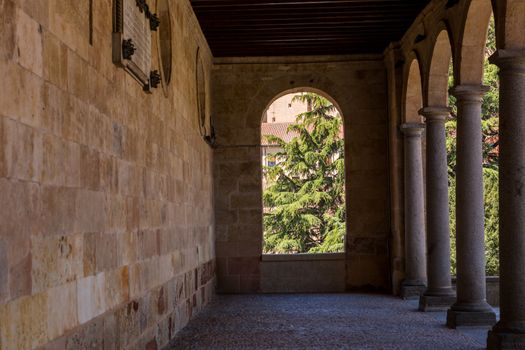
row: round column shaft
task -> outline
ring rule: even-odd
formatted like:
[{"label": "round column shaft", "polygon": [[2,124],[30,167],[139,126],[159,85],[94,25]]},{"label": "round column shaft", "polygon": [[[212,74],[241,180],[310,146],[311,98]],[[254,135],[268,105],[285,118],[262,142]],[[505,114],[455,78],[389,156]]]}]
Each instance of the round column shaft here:
[{"label": "round column shaft", "polygon": [[462,85],[454,87],[451,92],[457,99],[458,112],[457,129],[456,203],[456,241],[457,301],[447,312],[447,325],[453,328],[460,326],[493,325],[495,321],[495,313],[486,301],[485,251],[484,234],[484,211],[482,157],[481,112],[482,97],[488,88],[481,85]]},{"label": "round column shaft", "polygon": [[417,298],[423,293],[426,288],[426,267],[425,244],[424,209],[424,198],[421,136],[424,129],[424,124],[408,123],[401,126],[401,130],[404,134],[405,172],[405,267],[406,277],[401,287],[401,296],[404,298]]},{"label": "round column shaft", "polygon": [[518,51],[510,50],[498,50],[491,60],[500,67],[500,115],[499,138],[499,230],[500,278],[500,320],[489,333],[488,342],[488,349],[512,349],[525,348],[525,50]]},{"label": "round column shaft", "polygon": [[455,293],[451,286],[450,263],[450,239],[448,193],[448,171],[446,145],[445,122],[451,111],[446,107],[426,107],[419,111],[426,121],[426,195],[427,237],[427,271],[428,285],[427,289],[420,299],[420,311],[447,310],[455,301]]}]

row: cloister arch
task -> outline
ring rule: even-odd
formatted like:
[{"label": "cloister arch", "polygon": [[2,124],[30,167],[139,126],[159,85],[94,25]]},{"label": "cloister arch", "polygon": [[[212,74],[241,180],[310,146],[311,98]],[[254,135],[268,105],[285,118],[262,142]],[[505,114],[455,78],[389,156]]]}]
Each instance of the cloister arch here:
[{"label": "cloister arch", "polygon": [[[437,291],[441,288],[450,291],[446,297],[442,297],[443,305],[449,304],[447,323],[450,327],[455,327],[463,322],[459,316],[466,308],[470,308],[489,324],[495,320],[495,315],[486,301],[484,252],[485,250],[483,216],[483,181],[481,136],[481,108],[483,96],[487,88],[482,86],[484,69],[487,35],[492,9],[490,1],[474,0],[468,4],[463,22],[463,30],[456,45],[451,46],[447,31],[443,30],[436,36],[430,62],[425,110],[428,148],[427,157],[427,224],[429,275],[429,285],[421,301],[428,300],[428,296],[438,295]],[[449,284],[448,260],[450,256],[449,244],[446,152],[444,123],[448,115],[448,85],[450,60],[453,56],[452,47],[459,55],[454,61],[454,86],[452,92],[457,100],[458,114],[456,135],[457,143],[455,186],[455,216],[456,270],[458,278],[456,287],[457,299],[455,300]],[[470,288],[478,284],[480,288]]]},{"label": "cloister arch", "polygon": [[432,52],[428,76],[428,81],[425,95],[426,101],[425,105],[430,106],[440,106],[444,107],[448,105],[448,88],[449,70],[452,57],[452,50],[447,29],[442,29],[437,35]]},{"label": "cloister arch", "polygon": [[423,101],[422,76],[419,61],[414,55],[409,64],[406,74],[406,86],[404,92],[404,98],[402,118],[404,123],[421,123],[421,118],[418,111],[423,107]]},{"label": "cloister arch", "polygon": [[302,86],[298,87],[286,89],[278,93],[266,104],[265,111],[277,100],[283,96],[295,93],[308,92],[314,93],[323,97],[330,101],[336,108],[340,114],[344,121],[344,116],[341,110],[341,107],[335,99],[329,94],[319,88],[308,86]]},{"label": "cloister arch", "polygon": [[458,50],[459,54],[458,62],[459,66],[456,67],[455,78],[458,85],[467,85],[482,84],[483,80],[483,65],[485,57],[484,55],[490,18],[492,14],[492,6],[490,0],[471,0],[464,24],[462,35],[459,41],[459,46]]}]

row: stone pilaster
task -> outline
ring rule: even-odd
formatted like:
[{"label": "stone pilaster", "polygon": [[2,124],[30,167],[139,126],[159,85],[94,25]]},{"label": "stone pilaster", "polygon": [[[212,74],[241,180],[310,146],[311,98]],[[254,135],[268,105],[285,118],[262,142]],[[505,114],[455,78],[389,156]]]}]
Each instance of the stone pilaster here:
[{"label": "stone pilaster", "polygon": [[461,85],[454,88],[450,91],[457,99],[458,112],[457,131],[456,201],[456,220],[457,298],[456,303],[447,311],[447,325],[452,328],[459,326],[470,326],[493,325],[496,320],[495,313],[486,301],[485,251],[484,234],[484,217],[481,128],[481,109],[482,99],[488,88],[481,85]]},{"label": "stone pilaster", "polygon": [[417,298],[423,293],[426,288],[426,267],[425,244],[424,202],[422,149],[421,136],[424,129],[424,124],[412,123],[401,124],[401,130],[404,134],[405,162],[405,244],[405,279],[402,283],[401,290],[401,297],[406,299],[411,298]]},{"label": "stone pilaster", "polygon": [[499,219],[500,271],[500,320],[489,333],[488,340],[488,349],[512,349],[525,348],[525,197],[525,66],[525,50],[498,50],[490,60],[500,67],[500,112],[499,147],[500,152],[499,165],[500,196]]},{"label": "stone pilaster", "polygon": [[448,172],[446,146],[445,121],[451,111],[446,107],[426,107],[420,110],[420,114],[425,118],[426,126],[426,187],[427,249],[427,268],[428,286],[425,292],[420,298],[419,310],[424,311],[446,310],[456,301],[455,293],[451,286],[450,263],[450,239],[448,193]]}]

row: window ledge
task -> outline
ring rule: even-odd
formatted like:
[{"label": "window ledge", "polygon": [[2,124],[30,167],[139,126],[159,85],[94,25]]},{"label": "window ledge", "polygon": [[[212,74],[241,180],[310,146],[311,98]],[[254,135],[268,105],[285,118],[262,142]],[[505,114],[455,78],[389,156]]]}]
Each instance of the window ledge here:
[{"label": "window ledge", "polygon": [[313,254],[309,253],[293,254],[263,254],[261,259],[264,263],[266,261],[269,262],[296,261],[322,261],[345,260],[345,252],[342,253],[321,253]]}]

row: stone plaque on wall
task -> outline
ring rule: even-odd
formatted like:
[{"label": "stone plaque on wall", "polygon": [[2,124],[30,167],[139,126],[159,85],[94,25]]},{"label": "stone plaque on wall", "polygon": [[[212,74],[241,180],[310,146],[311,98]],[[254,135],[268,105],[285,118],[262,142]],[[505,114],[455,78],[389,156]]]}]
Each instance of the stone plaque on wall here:
[{"label": "stone plaque on wall", "polygon": [[113,61],[117,64],[125,69],[138,81],[143,85],[145,91],[149,91],[151,87],[158,85],[160,77],[157,71],[151,71],[151,30],[156,31],[159,24],[158,16],[150,11],[146,0],[114,0],[113,55]]}]

